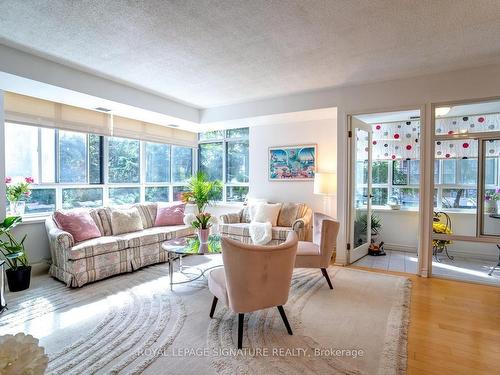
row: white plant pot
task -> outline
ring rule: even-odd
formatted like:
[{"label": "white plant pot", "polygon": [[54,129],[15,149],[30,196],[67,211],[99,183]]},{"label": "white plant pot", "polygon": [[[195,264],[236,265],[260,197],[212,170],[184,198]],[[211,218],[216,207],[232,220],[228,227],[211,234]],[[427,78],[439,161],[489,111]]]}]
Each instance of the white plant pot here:
[{"label": "white plant pot", "polygon": [[500,200],[498,200],[496,201],[497,211],[496,209],[497,214],[500,214]]}]

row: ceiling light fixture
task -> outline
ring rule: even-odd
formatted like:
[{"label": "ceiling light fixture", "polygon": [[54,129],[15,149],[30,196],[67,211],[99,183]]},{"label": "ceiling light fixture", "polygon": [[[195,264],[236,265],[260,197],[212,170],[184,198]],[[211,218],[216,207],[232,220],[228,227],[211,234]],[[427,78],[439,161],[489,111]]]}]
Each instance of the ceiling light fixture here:
[{"label": "ceiling light fixture", "polygon": [[435,116],[437,117],[441,117],[446,115],[450,112],[451,108],[452,107],[439,107],[435,109]]}]

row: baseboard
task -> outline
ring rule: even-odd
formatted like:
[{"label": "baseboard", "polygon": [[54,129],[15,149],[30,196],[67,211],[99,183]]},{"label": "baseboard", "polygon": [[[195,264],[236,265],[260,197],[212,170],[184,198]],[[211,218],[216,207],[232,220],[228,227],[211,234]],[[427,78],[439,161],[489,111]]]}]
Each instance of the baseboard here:
[{"label": "baseboard", "polygon": [[[482,261],[493,262],[498,261],[498,255],[479,253],[474,253],[456,250],[450,249],[449,250],[450,255],[455,256],[458,258],[466,259],[470,259]],[[392,243],[384,243],[384,250],[392,250],[396,251],[414,253],[416,256],[417,248],[413,246],[404,245]]]},{"label": "baseboard", "polygon": [[413,246],[404,245],[392,243],[385,243],[384,245],[384,249],[387,250],[393,250],[397,251],[406,252],[417,253],[417,248]]},{"label": "baseboard", "polygon": [[32,274],[33,276],[38,275],[43,275],[48,273],[50,265],[49,262],[49,260],[44,260],[34,263],[31,264],[32,268]]}]

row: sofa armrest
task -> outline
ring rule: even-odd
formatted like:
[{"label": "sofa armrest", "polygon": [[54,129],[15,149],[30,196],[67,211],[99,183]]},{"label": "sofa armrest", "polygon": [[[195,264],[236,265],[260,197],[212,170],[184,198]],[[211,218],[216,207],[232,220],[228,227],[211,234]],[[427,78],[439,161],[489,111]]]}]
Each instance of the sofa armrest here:
[{"label": "sofa armrest", "polygon": [[241,215],[242,211],[240,211],[236,213],[230,213],[219,216],[222,224],[227,224],[240,223],[241,221]]},{"label": "sofa armrest", "polygon": [[50,251],[51,249],[52,262],[57,265],[60,264],[60,256],[71,249],[74,245],[74,239],[72,235],[68,232],[64,231],[57,227],[57,226],[51,216],[45,220],[45,225],[49,241]]},{"label": "sofa armrest", "polygon": [[292,229],[298,234],[299,240],[306,241],[312,241],[312,210],[308,207],[304,215],[300,218],[296,219],[292,225]]}]

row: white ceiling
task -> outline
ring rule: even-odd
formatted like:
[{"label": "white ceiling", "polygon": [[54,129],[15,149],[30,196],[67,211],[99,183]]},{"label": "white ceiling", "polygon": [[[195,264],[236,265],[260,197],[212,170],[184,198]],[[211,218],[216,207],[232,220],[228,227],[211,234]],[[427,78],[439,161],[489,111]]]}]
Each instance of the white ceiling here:
[{"label": "white ceiling", "polygon": [[296,0],[279,1],[267,0],[193,0],[173,1],[155,0],[133,1],[99,0],[76,1],[54,0],[0,0],[0,42],[105,77],[201,108],[220,106],[330,87],[413,76],[500,62],[500,6],[498,0],[426,0],[412,1],[390,0]]}]

